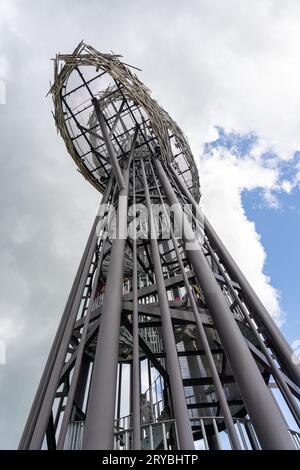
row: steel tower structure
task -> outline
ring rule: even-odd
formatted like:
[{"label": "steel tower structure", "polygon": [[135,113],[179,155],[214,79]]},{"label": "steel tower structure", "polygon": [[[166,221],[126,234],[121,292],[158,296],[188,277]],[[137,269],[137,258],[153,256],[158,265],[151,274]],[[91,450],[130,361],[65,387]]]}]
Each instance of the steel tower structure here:
[{"label": "steel tower structure", "polygon": [[[299,425],[300,372],[293,360],[292,350],[198,205],[200,198],[198,171],[186,139],[177,125],[150,95],[149,91],[137,78],[134,67],[122,63],[118,55],[101,53],[81,42],[72,54],[56,55],[52,92],[56,125],[79,171],[103,196],[40,382],[20,443],[19,449],[194,449],[195,442],[206,449],[293,449],[300,448],[299,433],[290,430],[279,404],[285,403],[295,423]],[[270,389],[276,387],[282,400],[276,401]]]}]

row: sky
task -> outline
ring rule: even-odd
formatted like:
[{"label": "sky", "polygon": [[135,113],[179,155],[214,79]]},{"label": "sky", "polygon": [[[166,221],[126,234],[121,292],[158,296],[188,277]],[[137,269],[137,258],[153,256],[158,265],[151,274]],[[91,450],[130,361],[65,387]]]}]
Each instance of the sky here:
[{"label": "sky", "polygon": [[51,112],[51,99],[46,97],[53,74],[52,58],[59,52],[70,53],[82,39],[100,51],[121,53],[125,61],[142,69],[138,76],[152,91],[153,95],[178,123],[190,142],[200,175],[203,208],[226,245],[291,343],[300,338],[300,328],[298,314],[299,294],[300,160],[300,2],[296,0],[254,0],[245,3],[238,0],[153,1],[77,0],[0,0],[0,155],[1,161],[0,184],[1,191],[0,268],[0,341],[6,345],[6,365],[0,365],[0,449],[16,448],[57,326],[99,202],[99,193],[80,176],[56,131]]}]

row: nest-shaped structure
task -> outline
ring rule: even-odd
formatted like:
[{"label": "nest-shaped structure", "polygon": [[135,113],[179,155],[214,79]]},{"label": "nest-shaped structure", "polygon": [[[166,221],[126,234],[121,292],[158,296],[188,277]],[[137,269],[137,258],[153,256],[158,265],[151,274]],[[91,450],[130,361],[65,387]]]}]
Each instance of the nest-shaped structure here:
[{"label": "nest-shaped structure", "polygon": [[132,67],[122,63],[119,55],[102,53],[81,41],[72,54],[58,54],[54,61],[54,82],[50,89],[54,104],[54,116],[57,128],[63,138],[69,153],[74,160],[80,172],[96,189],[103,193],[112,171],[110,160],[92,102],[96,98],[100,104],[117,158],[122,167],[122,160],[126,155],[136,127],[142,135],[139,145],[146,145],[150,151],[159,145],[162,160],[168,165],[172,164],[185,181],[198,202],[200,197],[199,179],[198,172],[192,153],[186,138],[179,127],[169,115],[152,97],[148,88],[139,80]]}]

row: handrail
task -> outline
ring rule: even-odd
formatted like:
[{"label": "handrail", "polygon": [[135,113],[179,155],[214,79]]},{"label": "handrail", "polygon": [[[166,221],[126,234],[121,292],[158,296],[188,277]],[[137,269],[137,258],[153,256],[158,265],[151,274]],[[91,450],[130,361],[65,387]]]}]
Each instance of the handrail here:
[{"label": "handrail", "polygon": [[[176,420],[172,418],[159,421],[147,423],[141,423],[142,447],[147,450],[154,450],[158,448],[166,450],[171,450],[177,440]],[[211,433],[207,434],[206,426],[212,424],[218,448],[221,450],[224,446],[224,436],[226,436],[226,430],[219,431],[218,426],[220,420],[224,420],[224,416],[203,416],[201,417],[190,417],[191,423],[199,423],[199,428],[202,433],[202,438],[199,440],[202,450],[209,450],[210,446],[210,439]],[[234,417],[233,420],[236,425],[242,449],[246,450],[251,449],[259,450],[260,448],[253,426],[249,418]],[[82,445],[82,440],[84,428],[84,421],[74,421],[69,428],[69,432],[66,440],[65,449],[80,449]],[[122,428],[115,426],[114,437],[114,449],[131,450],[132,446],[133,427]],[[290,435],[294,443],[296,449],[300,451],[300,432],[290,429],[289,430]],[[126,423],[131,423],[131,413],[119,419],[126,419]],[[228,450],[231,449],[230,443]]]}]

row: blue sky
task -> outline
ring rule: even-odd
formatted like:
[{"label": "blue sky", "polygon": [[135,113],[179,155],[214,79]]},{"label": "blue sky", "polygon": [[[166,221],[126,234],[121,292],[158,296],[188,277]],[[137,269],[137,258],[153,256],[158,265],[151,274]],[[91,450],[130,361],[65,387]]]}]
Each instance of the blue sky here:
[{"label": "blue sky", "polygon": [[300,298],[299,280],[300,280],[299,270],[300,254],[299,240],[300,226],[300,189],[295,189],[292,194],[281,194],[280,199],[283,208],[278,209],[270,208],[265,204],[261,204],[261,196],[259,190],[247,191],[243,193],[243,202],[248,218],[254,221],[256,226],[257,231],[261,236],[261,241],[267,253],[264,272],[271,277],[272,285],[280,291],[281,295],[281,306],[286,315],[286,320],[282,327],[287,338],[290,343],[299,338],[300,334],[299,304]]}]

